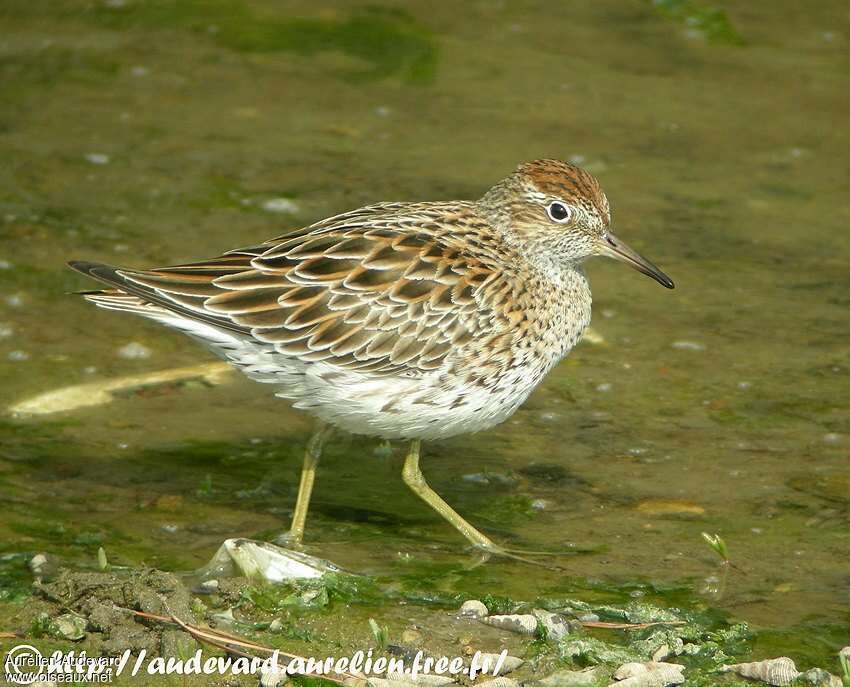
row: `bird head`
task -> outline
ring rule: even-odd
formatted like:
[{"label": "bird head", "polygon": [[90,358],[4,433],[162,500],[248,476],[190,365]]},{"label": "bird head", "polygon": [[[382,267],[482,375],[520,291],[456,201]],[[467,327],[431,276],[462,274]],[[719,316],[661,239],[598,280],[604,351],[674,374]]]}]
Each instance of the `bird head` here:
[{"label": "bird head", "polygon": [[521,164],[513,174],[495,186],[479,202],[491,222],[509,234],[531,258],[545,257],[559,261],[580,262],[588,257],[605,256],[616,259],[651,277],[667,288],[674,288],[672,280],[650,261],[632,249],[610,230],[611,217],[608,200],[595,177],[581,168],[559,160],[544,159]]}]

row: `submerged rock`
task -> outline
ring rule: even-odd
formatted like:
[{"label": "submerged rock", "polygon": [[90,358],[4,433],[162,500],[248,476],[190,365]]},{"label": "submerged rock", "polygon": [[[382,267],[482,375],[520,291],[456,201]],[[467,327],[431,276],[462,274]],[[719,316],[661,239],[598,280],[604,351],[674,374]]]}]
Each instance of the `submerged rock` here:
[{"label": "submerged rock", "polygon": [[553,641],[557,642],[571,633],[573,628],[570,623],[564,616],[541,609],[535,609],[531,612],[545,630],[547,638]]},{"label": "submerged rock", "polygon": [[245,539],[227,539],[220,547],[209,563],[199,571],[200,575],[208,579],[220,577],[243,576],[253,580],[258,579],[273,583],[299,579],[316,579],[329,572],[339,573],[343,571],[328,561],[264,542]]},{"label": "submerged rock", "polygon": [[676,664],[649,661],[644,663],[633,662],[624,664],[615,671],[613,677],[615,681],[608,687],[666,687],[670,685],[677,685],[683,683],[685,679],[683,674],[684,666]]},{"label": "submerged rock", "polygon": [[725,665],[720,668],[720,672],[730,672],[746,678],[758,680],[777,687],[785,687],[793,682],[800,674],[793,660],[787,657],[780,657],[760,661]]},{"label": "submerged rock", "polygon": [[592,668],[580,671],[566,670],[559,670],[537,681],[529,683],[529,687],[595,687],[599,682],[602,672],[598,666]]},{"label": "submerged rock", "polygon": [[815,687],[845,687],[841,679],[825,670],[818,668],[813,668],[798,675],[792,684],[797,685]]},{"label": "submerged rock", "polygon": [[520,687],[520,683],[518,681],[511,678],[503,677],[497,677],[492,679],[477,683],[477,687]]},{"label": "submerged rock", "polygon": [[49,628],[50,634],[59,639],[63,639],[73,641],[78,641],[82,639],[86,636],[86,631],[87,621],[82,617],[72,613],[66,613],[55,618],[50,624]]},{"label": "submerged rock", "polygon": [[538,621],[534,615],[526,614],[510,614],[506,615],[492,615],[480,620],[486,624],[520,634],[531,635],[537,631]]},{"label": "submerged rock", "polygon": [[478,600],[472,599],[464,602],[459,610],[459,616],[479,619],[487,617],[489,615],[489,611],[484,603]]}]

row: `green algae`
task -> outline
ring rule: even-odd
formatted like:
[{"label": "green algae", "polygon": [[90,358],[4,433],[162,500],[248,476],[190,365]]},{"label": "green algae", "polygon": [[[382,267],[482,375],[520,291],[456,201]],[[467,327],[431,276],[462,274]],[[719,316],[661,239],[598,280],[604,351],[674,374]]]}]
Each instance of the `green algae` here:
[{"label": "green algae", "polygon": [[98,7],[91,17],[103,26],[127,30],[148,27],[186,30],[208,38],[232,50],[249,53],[290,52],[309,57],[325,52],[339,52],[362,61],[367,66],[337,70],[336,77],[356,81],[368,81],[395,76],[408,83],[424,85],[433,81],[437,66],[437,47],[431,33],[400,8],[370,7],[357,8],[346,18],[302,18],[282,20],[256,14],[241,0],[188,0],[160,1],[129,4],[125,7]]},{"label": "green algae", "polygon": [[653,0],[653,5],[661,14],[684,24],[689,30],[697,32],[710,42],[733,45],[745,45],[744,37],[734,27],[724,10],[718,7],[706,5],[694,0]]}]

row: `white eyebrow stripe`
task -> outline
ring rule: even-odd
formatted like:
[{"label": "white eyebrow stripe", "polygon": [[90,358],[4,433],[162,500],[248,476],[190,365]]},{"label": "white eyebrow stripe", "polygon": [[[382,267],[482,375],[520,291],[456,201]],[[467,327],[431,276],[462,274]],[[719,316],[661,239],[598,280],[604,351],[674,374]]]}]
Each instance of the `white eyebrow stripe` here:
[{"label": "white eyebrow stripe", "polygon": [[535,201],[543,201],[547,199],[547,195],[543,193],[536,191],[530,191],[526,193],[526,197],[530,200]]}]

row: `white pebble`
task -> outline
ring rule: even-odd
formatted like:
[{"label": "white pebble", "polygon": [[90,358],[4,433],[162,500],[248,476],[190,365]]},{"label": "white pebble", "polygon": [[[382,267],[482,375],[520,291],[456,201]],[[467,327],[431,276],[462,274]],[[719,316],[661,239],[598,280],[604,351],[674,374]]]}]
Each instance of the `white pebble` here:
[{"label": "white pebble", "polygon": [[0,323],[0,339],[9,338],[13,335],[14,331],[12,325],[4,323]]},{"label": "white pebble", "polygon": [[179,528],[177,525],[168,523],[170,524],[163,524],[161,527],[162,530],[170,534],[173,534],[177,532]]},{"label": "white pebble", "polygon": [[6,304],[11,307],[15,308],[23,306],[23,298],[21,294],[13,294],[5,298]]},{"label": "white pebble", "polygon": [[823,442],[833,444],[839,443],[842,439],[842,435],[838,433],[828,433],[823,435]]},{"label": "white pebble", "polygon": [[705,350],[705,346],[698,342],[683,340],[675,341],[671,344],[673,349],[684,350],[701,351]]},{"label": "white pebble", "polygon": [[380,107],[376,107],[374,111],[377,116],[382,117],[388,117],[392,111],[388,107],[382,106],[378,106]]},{"label": "white pebble", "polygon": [[747,381],[742,381],[737,384],[738,389],[745,390],[750,388],[751,387],[751,383]]},{"label": "white pebble", "polygon": [[38,575],[46,564],[47,564],[48,560],[46,555],[42,553],[37,554],[30,560],[29,565],[34,574]]},{"label": "white pebble", "polygon": [[606,392],[610,391],[612,387],[612,383],[604,383],[597,385],[596,390],[599,392]]},{"label": "white pebble", "polygon": [[297,213],[299,209],[298,205],[292,200],[287,198],[280,197],[268,199],[262,203],[262,207],[266,212],[281,213]]},{"label": "white pebble", "polygon": [[152,354],[152,350],[146,346],[138,342],[131,342],[117,350],[117,354],[119,357],[127,359],[144,359],[149,358]]},{"label": "white pebble", "polygon": [[89,163],[100,166],[108,164],[110,162],[110,158],[108,155],[100,153],[86,153],[85,158]]},{"label": "white pebble", "polygon": [[287,679],[286,669],[276,665],[267,665],[263,664],[260,669],[260,678],[259,683],[260,687],[277,687],[283,683]]},{"label": "white pebble", "polygon": [[464,602],[460,608],[458,614],[463,617],[478,618],[483,618],[488,616],[489,612],[485,604],[478,600],[472,599]]},{"label": "white pebble", "polygon": [[7,356],[8,360],[14,362],[26,361],[30,358],[30,354],[28,352],[21,350],[14,350],[9,352]]},{"label": "white pebble", "polygon": [[5,269],[9,269],[12,267],[12,263],[6,260],[0,259],[0,269],[7,270]]}]

